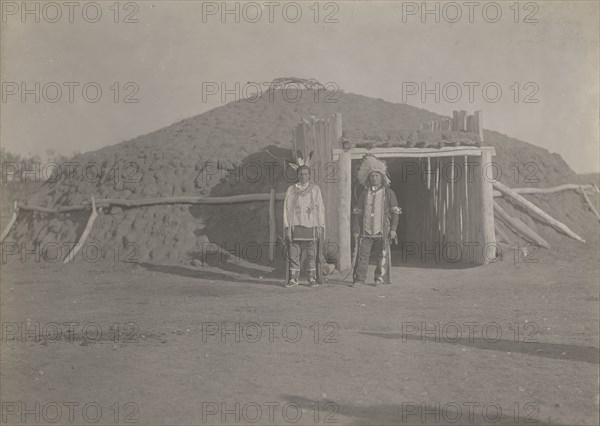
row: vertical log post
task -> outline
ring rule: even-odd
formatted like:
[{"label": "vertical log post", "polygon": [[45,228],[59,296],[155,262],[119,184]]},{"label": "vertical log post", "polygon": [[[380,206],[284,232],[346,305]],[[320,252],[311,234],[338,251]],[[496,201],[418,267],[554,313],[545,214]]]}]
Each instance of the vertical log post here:
[{"label": "vertical log post", "polygon": [[342,134],[342,118],[341,113],[336,113],[335,116],[335,132],[338,142],[341,142]]},{"label": "vertical log post", "polygon": [[348,270],[351,266],[351,187],[351,157],[349,152],[341,152],[338,162],[338,169],[339,175],[337,196],[338,200],[337,206],[338,208],[338,232],[339,268],[340,271]]},{"label": "vertical log post", "polygon": [[74,261],[75,257],[85,242],[88,236],[91,231],[94,222],[98,215],[96,208],[95,199],[92,195],[91,199],[92,205],[92,212],[89,218],[85,228],[79,240],[76,244],[71,251],[65,258],[63,262],[64,264]]},{"label": "vertical log post", "polygon": [[275,189],[271,188],[269,204],[269,260],[272,264],[274,261],[274,248],[276,240],[276,229],[275,206]]},{"label": "vertical log post", "polygon": [[469,178],[468,157],[469,156],[465,156],[464,159],[465,160],[464,165],[465,180],[464,191],[464,207],[465,205],[463,222],[464,228],[464,241],[469,241],[470,234],[469,229],[470,224],[469,209],[470,208],[469,203],[469,187],[468,183],[470,182]]},{"label": "vertical log post", "polygon": [[483,115],[482,111],[479,110],[475,112],[472,120],[473,126],[472,132],[477,134],[479,138],[479,142],[483,142]]},{"label": "vertical log post", "polygon": [[481,194],[482,208],[481,212],[482,216],[483,244],[481,248],[476,248],[476,250],[482,249],[483,255],[483,263],[486,264],[495,258],[496,251],[495,246],[496,240],[495,236],[494,215],[493,192],[493,186],[492,182],[486,179],[485,172],[487,165],[492,162],[491,153],[487,151],[482,151],[481,162],[481,169],[482,173],[481,180]]},{"label": "vertical log post", "polygon": [[466,126],[467,120],[467,114],[465,110],[462,110],[458,112],[458,128],[455,130],[462,131],[464,131],[463,132],[467,130]]}]

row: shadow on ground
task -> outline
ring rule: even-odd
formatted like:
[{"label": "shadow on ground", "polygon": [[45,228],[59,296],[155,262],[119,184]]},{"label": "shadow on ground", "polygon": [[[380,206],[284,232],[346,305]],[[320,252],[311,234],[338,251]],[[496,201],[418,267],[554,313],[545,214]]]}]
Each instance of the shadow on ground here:
[{"label": "shadow on ground", "polygon": [[173,265],[161,265],[145,263],[140,263],[139,265],[149,271],[157,272],[189,278],[216,281],[220,281],[230,283],[232,282],[250,284],[258,284],[282,287],[284,282],[280,279],[263,277],[261,279],[256,271],[252,271],[253,275],[241,276],[231,273],[230,271],[213,268],[202,270]]},{"label": "shadow on ground", "polygon": [[[317,415],[319,421],[325,423],[340,423],[339,415],[355,418],[359,425],[397,425],[401,424],[426,426],[431,425],[479,425],[490,424],[499,425],[532,424],[539,426],[562,426],[562,424],[539,421],[539,408],[536,403],[524,404],[516,418],[514,409],[504,409],[499,403],[481,402],[444,402],[408,401],[397,404],[362,405],[352,404],[342,404],[327,400],[316,401],[293,395],[282,395],[282,399],[301,406],[316,424]],[[496,411],[495,407],[501,408]],[[290,408],[289,412],[294,413]]]},{"label": "shadow on ground", "polygon": [[[503,340],[492,341],[491,339],[477,338],[460,338],[456,339],[440,338],[435,336],[405,335],[401,333],[392,333],[360,332],[362,334],[389,339],[403,339],[403,341],[420,341],[424,343],[436,343],[465,346],[480,349],[497,351],[511,353],[519,353],[547,358],[584,362],[594,364],[599,364],[599,349],[595,347],[564,344],[545,343],[537,342],[530,342]],[[422,337],[425,337],[424,342]]]},{"label": "shadow on ground", "polygon": [[392,266],[428,269],[467,269],[482,266],[475,263],[459,262],[450,262],[438,253],[437,259],[435,253],[420,253],[413,254],[407,253],[403,253],[401,249],[392,245],[391,258]]}]

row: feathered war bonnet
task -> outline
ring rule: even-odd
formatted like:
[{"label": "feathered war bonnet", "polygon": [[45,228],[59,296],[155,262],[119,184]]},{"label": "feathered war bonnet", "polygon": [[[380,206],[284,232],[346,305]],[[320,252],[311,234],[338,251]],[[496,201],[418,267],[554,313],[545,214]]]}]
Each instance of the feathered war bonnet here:
[{"label": "feathered war bonnet", "polygon": [[369,186],[369,177],[371,173],[375,172],[379,172],[382,177],[382,181],[384,186],[390,186],[391,180],[387,172],[387,165],[385,161],[378,159],[374,156],[370,154],[365,154],[359,167],[357,173],[357,178],[360,184],[364,186]]}]

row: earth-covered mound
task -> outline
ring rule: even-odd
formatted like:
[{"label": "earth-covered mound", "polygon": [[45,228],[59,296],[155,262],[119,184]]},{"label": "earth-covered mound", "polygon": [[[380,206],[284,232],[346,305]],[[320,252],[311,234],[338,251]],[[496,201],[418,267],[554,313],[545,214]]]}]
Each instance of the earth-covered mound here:
[{"label": "earth-covered mound", "polygon": [[[223,196],[240,194],[267,193],[273,188],[280,194],[292,183],[292,176],[285,173],[284,158],[291,159],[292,130],[303,118],[341,113],[344,137],[350,140],[374,141],[373,146],[417,146],[427,139],[418,129],[424,122],[444,118],[427,110],[354,94],[304,90],[298,101],[290,102],[278,91],[267,93],[254,102],[244,101],[230,103],[148,134],[92,152],[79,155],[71,161],[78,166],[74,170],[46,183],[28,199],[27,204],[50,207],[88,203],[92,195],[98,198],[140,199],[179,196]],[[218,243],[225,250],[258,263],[269,264],[265,243],[268,239],[268,202],[253,202],[220,206],[161,205],[148,207],[104,209],[94,225],[87,242],[102,249],[102,258],[143,262],[184,263],[199,259],[210,243]],[[485,130],[483,144],[495,146],[497,154],[495,160],[502,173],[499,180],[511,187],[546,187],[578,181],[575,174],[559,155],[499,133]],[[69,244],[76,242],[86,223],[89,212],[54,215],[24,212],[6,241],[44,246],[50,243]],[[580,195],[572,191],[542,196],[527,196],[537,205],[581,235],[597,233],[597,221],[583,203]],[[568,238],[531,218],[503,200],[502,205],[511,213],[516,215],[554,243]],[[281,225],[282,202],[277,202],[278,229]],[[261,253],[256,254],[256,245],[263,248]]]}]

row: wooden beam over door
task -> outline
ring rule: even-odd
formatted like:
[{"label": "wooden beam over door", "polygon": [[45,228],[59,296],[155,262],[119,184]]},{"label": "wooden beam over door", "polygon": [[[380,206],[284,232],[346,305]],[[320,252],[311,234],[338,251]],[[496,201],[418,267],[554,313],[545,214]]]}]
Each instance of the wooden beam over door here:
[{"label": "wooden beam over door", "polygon": [[[393,147],[368,149],[364,148],[352,148],[348,151],[352,159],[361,159],[364,154],[371,154],[378,158],[415,158],[465,156],[474,156],[481,157],[483,152],[489,152],[490,156],[495,156],[495,147],[475,147],[461,146],[459,147],[429,148],[413,148]],[[341,149],[333,149],[333,160],[337,160],[340,154],[345,151]]]}]

